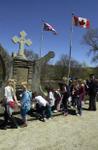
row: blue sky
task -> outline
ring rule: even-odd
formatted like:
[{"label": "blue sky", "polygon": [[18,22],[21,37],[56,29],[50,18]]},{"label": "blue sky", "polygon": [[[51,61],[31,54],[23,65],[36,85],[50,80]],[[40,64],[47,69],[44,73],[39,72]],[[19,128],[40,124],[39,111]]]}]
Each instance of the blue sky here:
[{"label": "blue sky", "polygon": [[[70,29],[71,25],[71,15],[73,11],[75,15],[90,19],[91,27],[93,28],[97,28],[98,26],[98,0],[45,0],[0,0],[0,42],[4,48],[9,52],[7,53],[16,52],[17,52],[19,47],[18,44],[14,44],[11,40],[14,35],[19,36],[19,32],[23,30],[25,30],[27,34],[27,38],[30,38],[32,41],[32,46],[28,47],[24,47],[27,49],[32,49],[34,52],[39,54],[40,50],[41,29],[43,25],[41,22],[41,18],[42,18],[52,25],[56,30],[59,34],[56,36],[54,35],[50,32],[44,32],[44,37],[42,51],[42,55],[48,54],[47,53],[52,49],[55,53],[55,58],[52,59],[52,63],[54,63],[59,59],[62,54],[69,54]],[[89,57],[88,58],[87,53],[89,49],[86,45],[81,44],[82,39],[84,34],[86,33],[86,29],[83,29],[78,27],[74,27],[73,29],[72,40],[72,57],[82,63],[82,62],[86,62],[88,65],[92,66],[96,65],[91,63],[91,56]]]}]

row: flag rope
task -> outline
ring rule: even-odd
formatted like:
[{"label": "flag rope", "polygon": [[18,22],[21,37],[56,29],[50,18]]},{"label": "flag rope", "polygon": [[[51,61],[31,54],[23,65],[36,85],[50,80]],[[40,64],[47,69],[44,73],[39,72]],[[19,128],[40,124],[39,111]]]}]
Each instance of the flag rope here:
[{"label": "flag rope", "polygon": [[41,59],[42,53],[43,43],[44,35],[43,26],[42,25],[44,21],[43,20],[42,18],[41,20],[41,31],[40,44],[40,49],[39,56]]}]

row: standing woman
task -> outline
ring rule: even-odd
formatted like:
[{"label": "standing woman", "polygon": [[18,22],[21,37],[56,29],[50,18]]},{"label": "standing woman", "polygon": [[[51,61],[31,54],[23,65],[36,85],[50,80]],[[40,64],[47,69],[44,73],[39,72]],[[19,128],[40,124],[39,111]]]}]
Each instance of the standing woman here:
[{"label": "standing woman", "polygon": [[62,99],[62,103],[64,112],[64,116],[67,116],[68,114],[68,98],[70,94],[69,90],[69,86],[67,84],[67,78],[65,77],[63,77],[63,83],[61,83],[59,84],[60,88],[61,95]]},{"label": "standing woman", "polygon": [[5,110],[4,113],[4,121],[3,126],[5,129],[8,123],[9,120],[11,123],[11,127],[13,128],[17,128],[18,126],[16,121],[12,114],[14,112],[15,106],[15,102],[18,106],[18,102],[16,97],[15,92],[13,87],[15,87],[15,83],[13,79],[9,79],[7,82],[7,84],[4,90],[5,90],[4,93],[4,98],[3,102]]},{"label": "standing woman", "polygon": [[82,113],[82,106],[81,97],[80,99],[81,91],[80,93],[81,89],[80,91],[80,85],[78,81],[78,80],[74,82],[72,91],[72,95],[74,103],[76,106],[76,115],[80,115],[81,117]]}]

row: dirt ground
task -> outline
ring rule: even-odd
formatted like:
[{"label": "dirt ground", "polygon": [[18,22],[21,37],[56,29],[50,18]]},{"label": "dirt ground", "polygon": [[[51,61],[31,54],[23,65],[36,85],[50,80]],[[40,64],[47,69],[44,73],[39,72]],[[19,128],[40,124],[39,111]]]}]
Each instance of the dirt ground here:
[{"label": "dirt ground", "polygon": [[[94,112],[95,111],[91,111],[83,110],[83,114],[82,117],[73,115],[64,116],[62,115],[54,117],[50,120],[46,122],[42,122],[38,120],[36,120],[28,121],[28,127],[24,128],[13,129],[1,130],[0,131],[0,150],[98,150],[98,110]],[[98,109],[98,105],[97,103],[97,107]],[[87,106],[88,105],[84,106],[87,107]]]}]

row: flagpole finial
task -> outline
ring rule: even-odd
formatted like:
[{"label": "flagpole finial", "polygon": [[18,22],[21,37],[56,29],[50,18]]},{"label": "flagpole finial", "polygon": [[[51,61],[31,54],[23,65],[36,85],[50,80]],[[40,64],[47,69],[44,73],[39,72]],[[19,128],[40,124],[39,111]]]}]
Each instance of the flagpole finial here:
[{"label": "flagpole finial", "polygon": [[72,16],[74,16],[74,13],[72,11]]}]

